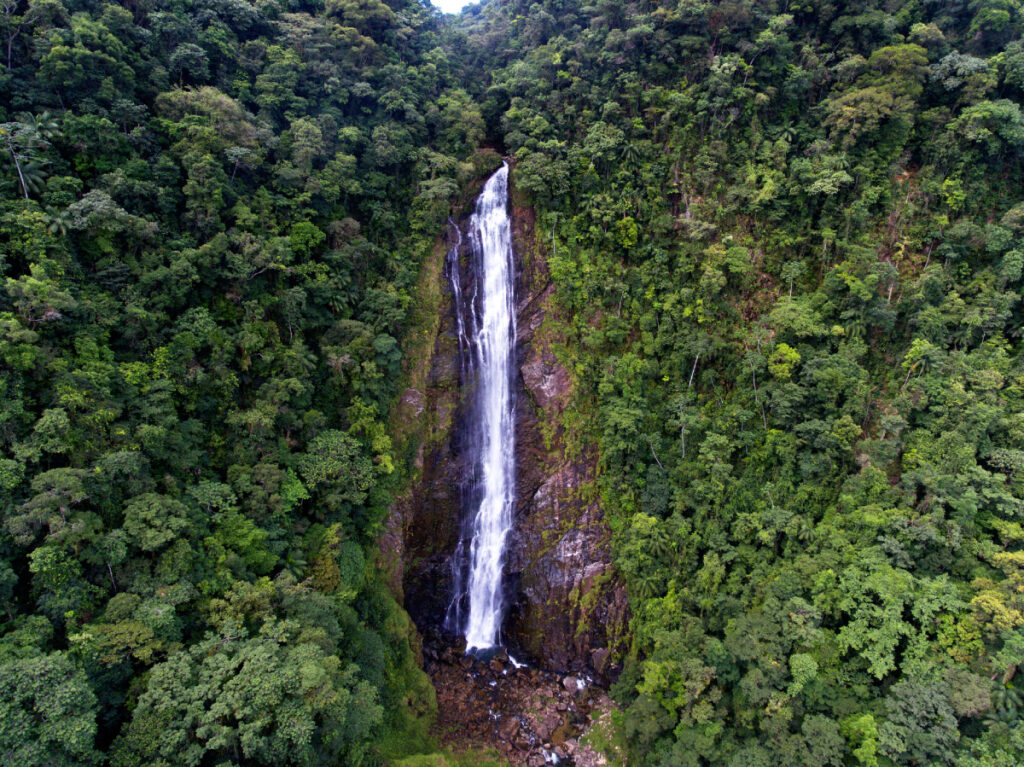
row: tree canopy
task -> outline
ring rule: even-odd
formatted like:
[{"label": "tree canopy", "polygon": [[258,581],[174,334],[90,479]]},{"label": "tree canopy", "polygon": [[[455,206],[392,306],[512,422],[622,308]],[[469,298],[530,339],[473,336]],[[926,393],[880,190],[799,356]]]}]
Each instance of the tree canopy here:
[{"label": "tree canopy", "polygon": [[578,445],[597,445],[596,485],[633,615],[615,693],[614,735],[636,765],[1010,765],[1024,760],[1024,703],[1017,674],[1024,661],[1024,374],[1020,293],[1024,274],[1024,10],[1018,0],[850,2],[490,0],[449,18],[414,0],[151,0],[4,0],[0,5],[0,746],[6,764],[377,764],[396,741],[415,754],[432,702],[408,620],[372,565],[385,511],[411,470],[388,429],[415,312],[414,287],[448,217],[503,153],[512,159],[515,203],[534,208],[536,244],[555,285],[551,324],[576,397],[560,417]]}]

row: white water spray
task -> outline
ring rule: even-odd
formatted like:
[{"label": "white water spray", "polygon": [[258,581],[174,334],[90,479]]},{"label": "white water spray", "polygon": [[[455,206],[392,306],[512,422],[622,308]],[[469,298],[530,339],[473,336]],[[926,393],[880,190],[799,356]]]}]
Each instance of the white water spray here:
[{"label": "white water spray", "polygon": [[[514,497],[514,405],[512,395],[513,366],[516,335],[514,297],[514,273],[510,222],[507,210],[508,165],[504,164],[486,183],[479,197],[469,225],[479,304],[472,307],[469,345],[476,389],[470,438],[476,453],[474,459],[479,505],[471,514],[467,594],[469,607],[465,628],[467,651],[484,650],[497,646],[503,616],[502,575],[506,539],[511,528]],[[460,334],[466,331],[460,319]]]}]

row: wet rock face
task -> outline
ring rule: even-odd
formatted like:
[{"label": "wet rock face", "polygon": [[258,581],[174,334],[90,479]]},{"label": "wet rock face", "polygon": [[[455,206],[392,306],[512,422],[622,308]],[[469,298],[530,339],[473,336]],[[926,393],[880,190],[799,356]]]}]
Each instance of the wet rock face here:
[{"label": "wet rock face", "polygon": [[571,382],[567,371],[548,349],[541,353],[535,353],[520,368],[523,382],[538,407],[548,413],[558,413],[563,410],[571,390]]},{"label": "wet rock face", "polygon": [[[452,587],[450,556],[458,543],[462,480],[466,473],[466,460],[458,443],[459,430],[460,374],[458,340],[450,292],[442,288],[436,335],[426,360],[413,360],[408,363],[427,367],[420,388],[406,388],[399,400],[396,416],[397,421],[415,433],[413,463],[420,476],[409,489],[396,499],[385,522],[379,558],[391,589],[420,629],[439,623],[451,599]],[[433,258],[444,258],[444,252],[439,250]],[[437,269],[439,279],[443,279],[442,269]]]},{"label": "wet rock face", "polygon": [[519,570],[519,592],[508,621],[508,630],[513,645],[522,647],[549,668],[578,671],[591,670],[605,677],[615,672],[608,666],[609,652],[617,637],[609,634],[608,628],[622,625],[625,619],[625,596],[616,583],[610,560],[607,531],[600,508],[579,498],[579,482],[586,474],[586,464],[570,463],[559,467],[537,488],[520,519],[512,545],[511,567]]},{"label": "wet rock face", "polygon": [[517,402],[517,520],[510,545],[506,569],[517,586],[506,621],[506,635],[511,646],[520,648],[545,668],[596,673],[600,679],[614,678],[617,669],[609,663],[621,629],[628,621],[626,593],[616,579],[610,556],[609,532],[591,486],[597,461],[595,450],[578,457],[568,453],[559,417],[572,398],[571,374],[558,359],[553,347],[559,340],[544,322],[552,304],[553,291],[545,262],[534,252],[532,210],[517,208],[513,212],[514,246],[523,266],[519,302],[519,398]]},{"label": "wet rock face", "polygon": [[[616,643],[628,620],[625,594],[612,569],[608,529],[592,488],[597,454],[569,455],[559,417],[572,400],[572,376],[554,353],[559,340],[550,319],[553,292],[546,264],[534,245],[532,209],[515,207],[512,212],[513,240],[517,263],[516,501],[515,526],[507,548],[505,578],[507,612],[503,636],[507,644],[543,669],[594,675],[599,682],[615,678]],[[470,465],[459,444],[463,414],[457,331],[449,285],[444,284],[441,320],[429,363],[429,373],[422,389],[407,389],[399,402],[399,418],[425,419],[426,425],[414,462],[420,473],[419,481],[393,506],[381,545],[388,553],[383,558],[393,588],[422,632],[438,632],[452,597],[451,555],[456,549],[466,501],[462,484]],[[472,275],[465,275],[464,290],[471,290]]]}]

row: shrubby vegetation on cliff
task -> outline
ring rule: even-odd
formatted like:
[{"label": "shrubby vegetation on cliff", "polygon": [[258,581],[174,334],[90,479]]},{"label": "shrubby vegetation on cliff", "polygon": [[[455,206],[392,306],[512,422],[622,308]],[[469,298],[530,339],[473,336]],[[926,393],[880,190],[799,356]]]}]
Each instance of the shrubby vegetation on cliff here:
[{"label": "shrubby vegetation on cliff", "polygon": [[493,71],[490,83],[473,92],[489,125],[516,158],[516,184],[537,208],[538,240],[545,246],[563,312],[567,354],[580,394],[578,427],[600,446],[600,487],[633,610],[629,653],[615,691],[623,706],[618,733],[639,765],[1003,765],[1024,758],[1018,669],[1024,658],[1024,484],[1024,414],[1020,292],[1024,252],[1024,15],[1013,0],[965,2],[572,2],[486,3],[462,19],[466,66]]}]

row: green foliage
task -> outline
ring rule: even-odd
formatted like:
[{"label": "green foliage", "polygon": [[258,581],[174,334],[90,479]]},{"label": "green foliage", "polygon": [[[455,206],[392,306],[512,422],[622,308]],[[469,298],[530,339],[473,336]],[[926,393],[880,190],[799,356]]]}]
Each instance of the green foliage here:
[{"label": "green foliage", "polygon": [[75,667],[63,653],[54,653],[13,660],[5,660],[0,666],[0,748],[8,764],[29,767],[56,764],[82,766],[100,763],[100,755],[92,749],[97,727],[96,699],[83,672]]},{"label": "green foliage", "polygon": [[240,757],[251,763],[301,765],[341,760],[347,764],[359,764],[365,755],[367,736],[383,717],[372,686],[359,678],[355,666],[344,667],[311,636],[303,639],[297,622],[270,620],[253,637],[226,627],[219,636],[212,636],[154,666],[127,729],[113,749],[112,764],[125,765],[162,761],[196,766],[209,759]]},{"label": "green foliage", "polygon": [[468,193],[484,122],[443,42],[441,20],[420,2],[326,4],[166,3],[139,5],[25,0],[0,7],[0,395],[0,659],[5,677],[3,762],[15,764],[333,763],[355,764],[379,761],[379,741],[428,727],[434,694],[415,664],[410,628],[369,567],[383,514],[405,467],[395,463],[386,425],[398,388],[412,289],[449,207]]},{"label": "green foliage", "polygon": [[[779,10],[757,3],[575,4],[487,3],[459,19],[473,66],[482,59],[491,75],[475,92],[491,131],[500,131],[515,158],[515,187],[536,208],[536,249],[546,253],[577,391],[567,417],[599,451],[600,496],[612,530],[612,556],[631,597],[630,643],[615,693],[623,708],[616,735],[628,744],[630,764],[655,765],[953,764],[965,759],[1020,762],[1013,678],[1022,655],[1010,649],[1024,622],[1020,469],[1020,347],[1021,147],[1020,14],[1016,5],[802,4]],[[992,698],[983,679],[1004,679]]]},{"label": "green foliage", "polygon": [[420,265],[447,219],[497,157],[484,140],[511,154],[519,202],[532,203],[577,388],[567,417],[599,451],[598,489],[613,532],[612,553],[631,600],[630,643],[616,691],[623,709],[600,742],[622,744],[636,765],[1018,764],[1024,757],[1016,686],[1024,612],[1024,443],[1020,284],[1024,259],[1024,56],[1021,9],[1014,2],[849,4],[484,2],[450,23],[416,2],[106,4],[27,0],[0,8],[0,395],[0,591],[4,753],[12,763],[370,763],[379,758],[459,763],[447,755],[424,755],[433,692],[416,666],[407,621],[368,563],[390,498],[409,470],[387,436]]}]

